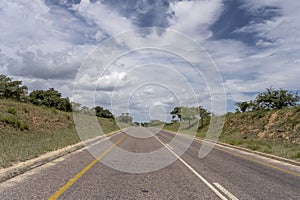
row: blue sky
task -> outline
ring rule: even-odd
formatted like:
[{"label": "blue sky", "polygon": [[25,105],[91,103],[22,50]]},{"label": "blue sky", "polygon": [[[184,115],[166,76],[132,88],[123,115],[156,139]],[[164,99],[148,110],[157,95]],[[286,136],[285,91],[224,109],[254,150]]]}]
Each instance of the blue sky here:
[{"label": "blue sky", "polygon": [[[74,81],[80,67],[92,50],[108,38],[126,31],[147,27],[158,27],[179,32],[186,35],[204,48],[218,68],[221,74],[227,98],[227,111],[234,111],[234,102],[250,100],[259,92],[270,86],[292,90],[299,90],[300,63],[300,26],[299,17],[300,2],[293,0],[209,0],[188,1],[166,0],[157,1],[145,0],[135,1],[129,0],[33,0],[21,0],[17,1],[0,1],[0,72],[22,81],[32,90],[54,87],[70,98],[74,97],[73,91]],[[155,79],[159,77],[154,65],[144,74],[138,71],[130,73],[135,66],[148,64],[154,62],[170,66],[184,75],[185,79],[177,79],[175,74],[164,72],[168,84],[179,86],[173,89],[180,90],[184,81],[190,83],[200,103],[209,108],[210,104],[209,92],[205,86],[205,80],[195,74],[189,65],[173,57],[164,56],[160,53],[148,51],[131,54],[117,60],[110,69],[105,73],[105,77],[97,77],[85,76],[85,91],[92,93],[92,86],[96,84],[96,103],[114,110],[115,114],[128,111],[138,120],[149,120],[149,110],[168,110],[173,106],[178,105],[178,99],[183,99],[179,104],[194,105],[188,92],[181,92],[182,98],[155,85],[150,85],[131,91],[149,77]],[[78,99],[82,104],[93,105],[92,100],[83,95]],[[122,102],[115,103],[112,109],[111,100],[114,95],[120,99],[127,99]],[[160,41],[164,38],[164,31],[156,35]],[[116,90],[116,82],[121,84]],[[132,98],[128,99],[128,94],[132,94]],[[146,32],[143,36],[148,37]]]}]

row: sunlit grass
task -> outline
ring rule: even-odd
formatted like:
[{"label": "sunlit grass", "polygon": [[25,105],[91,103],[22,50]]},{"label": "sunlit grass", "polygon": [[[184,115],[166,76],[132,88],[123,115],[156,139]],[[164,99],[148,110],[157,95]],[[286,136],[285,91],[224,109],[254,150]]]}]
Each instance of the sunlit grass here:
[{"label": "sunlit grass", "polygon": [[[118,128],[114,120],[110,119],[96,118],[97,122],[101,125],[102,131],[98,129],[90,127],[88,123],[83,123],[86,134],[82,135],[78,135],[74,125],[72,113],[68,113],[44,107],[33,106],[33,105],[16,102],[9,100],[0,100],[0,167],[4,168],[16,163],[37,157],[47,152],[55,150],[77,143],[81,140],[92,138],[100,135],[104,133],[109,133],[118,129]],[[86,116],[85,119],[89,119]]]},{"label": "sunlit grass", "polygon": [[[258,151],[298,161],[300,161],[300,145],[299,141],[300,135],[300,108],[295,108],[293,109],[285,109],[277,111],[262,111],[232,114],[228,114],[225,119],[225,124],[223,128],[222,133],[219,138],[219,141],[225,143],[250,149],[251,150]],[[192,134],[190,132],[179,130],[180,121],[165,125],[163,129],[188,134]],[[196,136],[200,138],[205,138],[207,135],[208,126],[198,129]],[[278,112],[277,116],[270,124],[270,117],[276,112]],[[265,131],[265,135],[260,138],[258,134]],[[181,122],[186,126],[187,122]]]}]

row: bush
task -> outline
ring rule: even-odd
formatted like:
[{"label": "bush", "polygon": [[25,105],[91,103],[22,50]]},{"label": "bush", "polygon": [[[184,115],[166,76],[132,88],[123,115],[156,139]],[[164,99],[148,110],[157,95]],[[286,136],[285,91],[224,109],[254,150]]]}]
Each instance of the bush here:
[{"label": "bush", "polygon": [[29,110],[25,107],[23,107],[24,114],[25,113],[29,113]]},{"label": "bush", "polygon": [[16,115],[16,110],[13,108],[8,108],[7,112],[11,114]]},{"label": "bush", "polygon": [[22,130],[20,131],[29,130],[29,126],[27,124],[23,123],[18,119],[14,117],[6,116],[2,116],[1,118],[0,116],[0,121],[1,121],[7,124],[7,125],[11,125],[13,127]]},{"label": "bush", "polygon": [[21,131],[29,130],[29,126],[26,124],[21,124],[19,128],[20,128]]},{"label": "bush", "polygon": [[1,121],[9,125],[12,125],[14,127],[19,128],[21,124],[21,122],[17,119],[13,117],[5,116],[4,116],[0,118],[0,122]]},{"label": "bush", "polygon": [[66,115],[67,120],[71,120],[71,116],[67,114]]},{"label": "bush", "polygon": [[54,114],[58,114],[58,112],[56,108],[52,107],[50,109]]}]

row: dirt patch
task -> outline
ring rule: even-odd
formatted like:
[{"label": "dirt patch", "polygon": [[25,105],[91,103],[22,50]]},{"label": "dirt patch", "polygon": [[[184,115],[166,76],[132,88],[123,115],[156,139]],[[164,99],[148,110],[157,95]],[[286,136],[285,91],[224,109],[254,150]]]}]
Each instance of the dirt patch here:
[{"label": "dirt patch", "polygon": [[270,117],[268,122],[264,127],[264,131],[260,132],[259,132],[258,136],[260,140],[261,139],[265,137],[267,133],[268,131],[269,133],[270,128],[274,123],[277,116],[277,112],[273,113]]}]

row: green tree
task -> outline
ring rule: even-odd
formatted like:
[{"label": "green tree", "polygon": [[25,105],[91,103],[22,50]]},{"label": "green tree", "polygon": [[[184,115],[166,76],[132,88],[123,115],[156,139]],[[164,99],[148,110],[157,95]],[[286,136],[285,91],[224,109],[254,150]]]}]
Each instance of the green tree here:
[{"label": "green tree", "polygon": [[80,110],[81,104],[80,103],[72,102],[71,103],[71,104],[73,112],[79,112]]},{"label": "green tree", "polygon": [[30,93],[29,98],[31,103],[37,105],[41,106],[42,105],[49,107],[53,107],[60,110],[68,112],[72,111],[72,105],[69,99],[67,98],[62,98],[61,93],[60,93],[52,88],[49,89],[45,91],[43,90],[34,90],[34,91]]},{"label": "green tree", "polygon": [[61,98],[57,106],[57,109],[68,112],[71,112],[72,110],[72,105],[69,99],[70,98]]},{"label": "green tree", "polygon": [[81,113],[86,114],[92,115],[90,114],[94,113],[90,110],[90,108],[86,106],[82,106],[81,110],[80,111]]},{"label": "green tree", "polygon": [[116,118],[116,120],[123,123],[130,124],[133,122],[133,118],[131,117],[129,113],[122,113],[121,115]]},{"label": "green tree", "polygon": [[255,100],[246,102],[240,102],[236,103],[237,109],[237,110],[242,112],[259,110],[262,109],[269,109],[267,110],[277,109],[288,108],[297,106],[299,102],[300,98],[298,94],[298,92],[294,92],[282,89],[277,90],[271,87],[266,89],[266,91],[260,93],[256,96]]},{"label": "green tree", "polygon": [[173,119],[177,117],[181,120],[185,121],[189,121],[189,127],[190,125],[191,120],[198,118],[200,118],[201,123],[199,128],[203,127],[205,125],[209,122],[211,113],[206,109],[202,106],[196,107],[187,107],[184,106],[180,107],[176,107],[169,113],[171,114]]},{"label": "green tree", "polygon": [[176,107],[169,113],[172,115],[172,119],[175,119],[177,117],[181,122],[182,116],[181,115],[181,111],[182,107]]},{"label": "green tree", "polygon": [[180,111],[181,115],[181,117],[184,121],[188,121],[189,122],[189,126],[191,125],[190,123],[192,119],[194,119],[199,115],[199,111],[197,107],[181,107]]},{"label": "green tree", "polygon": [[201,122],[199,129],[200,128],[201,128],[208,123],[209,123],[211,113],[206,109],[204,107],[200,106],[199,107],[198,112],[199,110],[199,115]]},{"label": "green tree", "polygon": [[99,106],[97,106],[94,108],[96,116],[99,117],[107,118],[111,118],[113,119],[114,117],[112,113],[110,111]]},{"label": "green tree", "polygon": [[255,100],[258,106],[263,108],[266,109],[279,109],[293,107],[297,105],[300,99],[298,95],[298,93],[294,93],[290,91],[282,89],[276,90],[274,88],[270,87],[271,88],[267,88],[265,92],[260,93],[256,98]]},{"label": "green tree", "polygon": [[18,101],[23,101],[23,102],[28,100],[27,93],[28,89],[26,86],[22,86],[22,81],[13,81],[12,78],[10,78],[4,75],[0,75],[0,98],[10,98],[14,99]]},{"label": "green tree", "polygon": [[252,107],[250,102],[244,101],[246,102],[239,102],[235,104],[237,106],[237,110],[241,112],[245,112],[250,110]]}]

